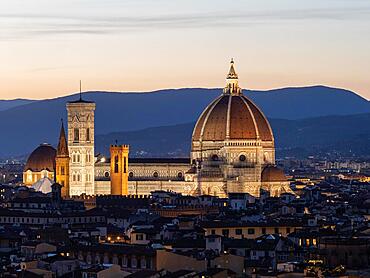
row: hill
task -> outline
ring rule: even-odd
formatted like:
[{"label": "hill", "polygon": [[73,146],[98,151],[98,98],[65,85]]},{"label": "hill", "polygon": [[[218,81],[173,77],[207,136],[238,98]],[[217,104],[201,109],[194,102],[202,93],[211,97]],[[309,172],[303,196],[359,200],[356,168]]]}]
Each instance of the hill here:
[{"label": "hill", "polygon": [[[177,90],[165,90],[147,93],[124,93],[102,92],[90,92],[84,93],[84,98],[95,101],[97,105],[96,116],[96,134],[104,134],[116,131],[129,131],[145,129],[149,127],[175,125],[195,121],[201,112],[215,97],[221,93],[221,89],[179,89]],[[291,119],[290,120],[331,115],[346,115],[370,112],[369,102],[352,92],[345,90],[319,86],[314,87],[288,88],[265,91],[245,91],[244,93],[259,105],[267,116],[271,118]],[[46,142],[56,143],[58,135],[60,118],[66,118],[65,105],[67,101],[78,99],[76,94],[70,96],[38,101],[14,107],[0,112],[0,124],[3,136],[0,136],[0,157],[6,157],[28,153],[41,143]]]},{"label": "hill", "polygon": [[[286,156],[304,157],[309,155],[334,156],[339,155],[359,157],[370,157],[370,113],[364,114],[345,116],[329,116],[298,120],[269,119],[274,132],[277,154],[280,158]],[[195,123],[188,123],[179,125],[150,128],[138,131],[120,132],[111,133],[104,135],[100,135],[96,137],[96,151],[105,154],[109,154],[109,145],[116,140],[121,143],[130,144],[130,152],[132,156],[157,157],[161,157],[172,156],[176,157],[188,156],[190,151],[191,135]]]},{"label": "hill", "polygon": [[33,100],[23,99],[15,99],[11,100],[0,100],[0,111],[2,111],[13,108],[19,106],[27,104],[34,102]]}]

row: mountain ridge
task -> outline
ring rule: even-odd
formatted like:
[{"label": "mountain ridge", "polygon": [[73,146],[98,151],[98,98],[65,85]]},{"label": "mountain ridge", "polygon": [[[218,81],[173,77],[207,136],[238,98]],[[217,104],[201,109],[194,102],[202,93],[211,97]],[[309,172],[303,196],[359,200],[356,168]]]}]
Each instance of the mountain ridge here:
[{"label": "mountain ridge", "polygon": [[[357,157],[370,157],[370,125],[364,125],[370,122],[370,113],[363,114],[340,116],[330,116],[320,117],[298,120],[274,119],[268,119],[271,125],[274,133],[276,150],[278,158],[285,156],[295,156],[302,157],[310,155],[327,155],[332,152],[331,156],[338,154],[348,156],[354,155]],[[130,144],[130,154],[135,157],[139,156],[148,157],[164,157],[168,156],[177,157],[182,157],[190,154],[191,136],[195,123],[195,122],[167,126],[154,127],[136,131],[116,132],[96,136],[96,152],[109,156],[109,145],[116,141],[122,144]],[[358,142],[357,146],[350,142]],[[342,137],[334,136],[341,133]],[[360,130],[359,126],[364,126],[364,128]]]},{"label": "mountain ridge", "polygon": [[[96,112],[96,134],[102,134],[117,131],[126,131],[141,130],[145,128],[169,125],[174,125],[179,123],[194,122],[209,103],[221,93],[221,89],[180,89],[156,90],[150,93],[141,93],[89,92],[83,94],[83,98],[95,101],[97,105]],[[254,101],[269,118],[298,119],[309,118],[315,116],[324,116],[336,114],[345,115],[364,113],[370,112],[369,102],[351,91],[320,86],[309,87],[294,87],[286,89],[282,88],[276,90],[262,91],[256,91],[244,90],[245,95]],[[37,145],[43,142],[54,142],[58,136],[60,119],[66,119],[66,111],[65,106],[66,102],[77,99],[79,94],[75,94],[52,99],[42,100],[19,106],[0,112],[0,126],[6,131],[6,136],[0,136],[0,157],[28,153],[34,149]]]}]

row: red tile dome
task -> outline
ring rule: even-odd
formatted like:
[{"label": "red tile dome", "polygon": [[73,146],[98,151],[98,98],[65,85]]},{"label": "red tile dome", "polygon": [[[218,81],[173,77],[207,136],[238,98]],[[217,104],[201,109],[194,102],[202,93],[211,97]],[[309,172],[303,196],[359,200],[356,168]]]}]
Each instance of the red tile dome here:
[{"label": "red tile dome", "polygon": [[52,145],[46,144],[42,144],[34,150],[29,157],[25,166],[24,171],[30,170],[34,172],[39,172],[43,170],[46,170],[50,172],[53,172],[55,168],[56,149],[51,146]]},{"label": "red tile dome", "polygon": [[273,141],[273,134],[270,126],[266,118],[258,107],[249,99],[243,95],[223,94],[212,102],[204,111],[201,115],[196,124],[193,133],[193,141],[223,141],[227,139],[232,140],[248,140],[259,139],[263,141]]},{"label": "red tile dome", "polygon": [[243,95],[241,88],[238,85],[238,76],[235,71],[233,59],[227,77],[227,83],[222,95],[215,99],[202,113],[197,122],[193,131],[192,141],[213,141],[236,140],[252,140],[273,141],[273,135],[272,130],[267,119],[262,112],[250,99]]}]

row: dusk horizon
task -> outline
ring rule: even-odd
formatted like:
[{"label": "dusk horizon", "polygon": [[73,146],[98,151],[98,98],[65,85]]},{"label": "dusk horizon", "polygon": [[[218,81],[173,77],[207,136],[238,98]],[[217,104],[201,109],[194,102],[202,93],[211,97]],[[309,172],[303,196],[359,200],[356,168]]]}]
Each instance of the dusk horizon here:
[{"label": "dusk horizon", "polygon": [[[216,87],[218,86],[211,87],[193,86],[195,87],[188,86],[183,87],[172,87],[174,88],[167,87],[148,90],[127,91],[123,90],[109,91],[111,90],[93,90],[95,89],[86,90],[82,89],[82,93],[89,93],[98,92],[107,93],[130,94],[139,94],[152,93],[160,91],[173,91],[174,94],[177,90],[188,89],[207,89],[211,90],[216,89],[221,89],[223,86]],[[332,88],[349,91],[354,93],[365,100],[370,101],[370,99],[367,98],[354,91],[347,88],[344,88],[321,84],[307,84],[309,85],[293,86],[275,87],[263,89],[258,89],[246,88],[242,89],[247,93],[249,91],[257,91],[262,93],[266,92],[292,88],[302,88],[321,87],[325,87]],[[36,100],[34,101],[44,100],[63,97],[77,94],[81,94],[79,90],[68,92],[62,94],[53,96],[46,98],[31,98],[18,97],[10,98],[6,99],[6,98],[0,100]]]},{"label": "dusk horizon", "polygon": [[0,3],[0,22],[4,27],[0,36],[0,73],[2,80],[0,87],[0,99],[23,98],[43,99],[64,95],[77,90],[78,80],[82,79],[85,91],[95,90],[120,91],[149,91],[165,88],[204,87],[222,87],[223,65],[233,57],[238,63],[242,87],[257,90],[316,84],[348,89],[366,98],[370,98],[370,82],[367,74],[370,70],[369,55],[370,37],[363,34],[370,33],[370,3],[361,0],[349,1],[322,1],[300,2],[284,0],[278,2],[244,1],[172,1],[164,0],[152,2],[147,0],[137,1],[90,1],[88,6],[85,1],[50,1],[34,0],[25,2],[18,0],[5,0]]}]

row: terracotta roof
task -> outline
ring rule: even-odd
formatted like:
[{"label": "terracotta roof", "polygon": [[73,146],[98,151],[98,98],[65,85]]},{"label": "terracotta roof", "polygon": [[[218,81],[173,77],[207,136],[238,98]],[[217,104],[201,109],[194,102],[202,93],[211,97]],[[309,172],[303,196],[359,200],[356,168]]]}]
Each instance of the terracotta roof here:
[{"label": "terracotta roof", "polygon": [[42,144],[34,150],[29,157],[27,161],[25,166],[24,171],[30,170],[34,172],[39,172],[43,170],[47,170],[51,172],[53,172],[55,163],[56,151],[51,145],[47,144]]},{"label": "terracotta roof", "polygon": [[264,182],[274,182],[287,181],[287,179],[283,171],[275,166],[271,165],[267,165],[263,170],[261,174],[261,181]]},{"label": "terracotta roof", "polygon": [[193,132],[193,141],[223,141],[227,139],[236,140],[260,139],[263,141],[273,141],[273,134],[268,121],[259,108],[249,99],[243,95],[223,94],[212,102],[204,111],[199,118]]}]

